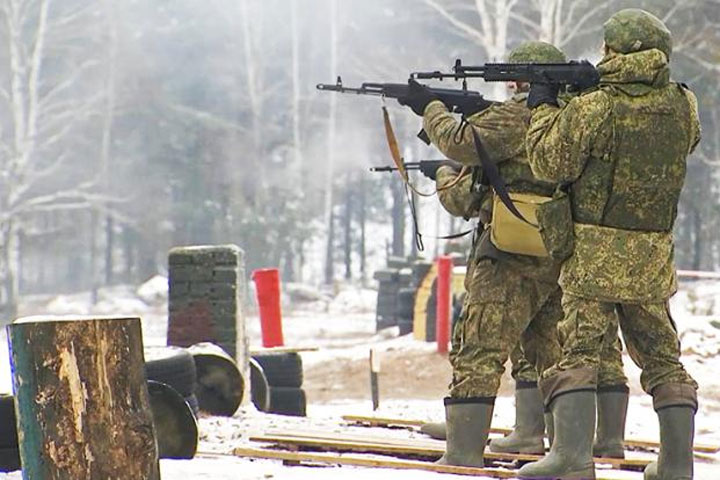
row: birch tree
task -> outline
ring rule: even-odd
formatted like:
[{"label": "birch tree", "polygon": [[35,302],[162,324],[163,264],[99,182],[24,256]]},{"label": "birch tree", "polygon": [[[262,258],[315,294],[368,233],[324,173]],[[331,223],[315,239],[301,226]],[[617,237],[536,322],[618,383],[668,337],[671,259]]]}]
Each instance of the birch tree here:
[{"label": "birch tree", "polygon": [[73,2],[60,5],[50,0],[4,0],[0,2],[1,38],[6,53],[2,58],[6,66],[0,81],[0,98],[4,103],[0,144],[0,276],[0,301],[5,306],[5,318],[14,316],[18,290],[18,232],[24,222],[35,212],[85,208],[91,205],[106,206],[109,199],[102,191],[97,191],[98,168],[78,169],[78,153],[92,150],[78,130],[97,114],[104,92],[97,84],[99,61],[87,39],[96,40],[101,30],[93,30],[92,17],[96,7],[94,2]]}]

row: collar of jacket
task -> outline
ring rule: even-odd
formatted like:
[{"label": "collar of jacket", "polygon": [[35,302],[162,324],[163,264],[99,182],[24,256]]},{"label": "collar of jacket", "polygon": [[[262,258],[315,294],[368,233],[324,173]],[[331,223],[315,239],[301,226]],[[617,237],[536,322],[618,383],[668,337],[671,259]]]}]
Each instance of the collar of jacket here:
[{"label": "collar of jacket", "polygon": [[647,94],[650,90],[666,86],[669,82],[670,74],[667,56],[661,51],[657,49],[651,49],[627,54],[611,53],[605,56],[597,66],[598,71],[601,76],[600,85],[611,85],[631,96],[639,96]]}]

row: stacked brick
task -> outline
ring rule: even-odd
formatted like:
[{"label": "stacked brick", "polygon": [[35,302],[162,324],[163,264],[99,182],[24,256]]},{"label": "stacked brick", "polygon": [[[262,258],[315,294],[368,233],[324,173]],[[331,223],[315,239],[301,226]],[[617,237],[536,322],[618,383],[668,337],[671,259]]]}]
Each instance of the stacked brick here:
[{"label": "stacked brick", "polygon": [[246,281],[243,250],[234,245],[204,246],[178,247],[169,250],[169,306],[168,345],[187,347],[200,342],[211,342],[219,346],[235,359],[244,379],[248,379],[248,362],[249,356],[243,309],[246,292]]}]

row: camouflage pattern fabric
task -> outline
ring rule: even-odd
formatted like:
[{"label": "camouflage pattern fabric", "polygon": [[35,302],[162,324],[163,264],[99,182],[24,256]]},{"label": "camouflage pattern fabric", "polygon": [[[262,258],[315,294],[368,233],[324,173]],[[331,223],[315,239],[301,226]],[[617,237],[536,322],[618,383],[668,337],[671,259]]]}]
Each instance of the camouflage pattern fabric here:
[{"label": "camouflage pattern fabric", "polygon": [[[505,263],[481,258],[472,269],[472,277],[465,281],[469,287],[461,318],[454,330],[450,357],[453,368],[453,376],[450,386],[450,396],[454,398],[496,397],[505,363],[520,338],[523,343],[523,349],[526,353],[533,352],[534,357],[527,360],[536,365],[537,371],[542,371],[559,359],[560,351],[556,331],[559,315],[554,308],[545,307],[553,302],[559,306],[560,292],[557,284],[539,282],[519,274]],[[532,332],[542,332],[543,337],[537,339],[535,346],[529,345],[523,334],[532,322],[535,328]]]},{"label": "camouflage pattern fabric", "polygon": [[[560,282],[564,292],[563,305],[565,315],[559,329],[563,352],[561,361],[543,373],[541,383],[563,389],[586,388],[581,371],[598,372],[603,338],[611,322],[618,319],[631,358],[643,371],[640,382],[647,393],[663,384],[682,384],[698,387],[679,362],[680,346],[666,302],[675,287],[671,233],[677,210],[677,203],[684,178],[686,157],[696,146],[700,133],[696,100],[690,91],[669,81],[667,55],[655,48],[625,55],[610,52],[598,67],[601,75],[600,88],[574,98],[563,108],[544,105],[534,109],[526,143],[531,167],[537,177],[550,181],[569,183],[575,236],[574,255],[563,263]],[[548,391],[545,398],[552,398],[554,392]],[[570,380],[559,387],[562,378]]]},{"label": "camouflage pattern fabric", "polygon": [[699,140],[699,123],[696,113],[696,101],[691,92],[667,81],[669,76],[666,56],[658,50],[654,49],[626,55],[611,54],[600,63],[601,83],[598,89],[574,98],[562,109],[547,105],[535,109],[527,136],[528,159],[536,176],[545,180],[571,183],[570,193],[575,230],[575,255],[563,264],[560,284],[564,290],[575,295],[608,301],[644,303],[662,301],[675,290],[671,232],[677,211],[677,204],[685,173],[685,158]]},{"label": "camouflage pattern fabric", "polygon": [[669,57],[672,50],[672,41],[670,32],[660,19],[644,10],[631,8],[622,10],[614,14],[604,25],[604,40],[606,45],[617,52],[626,53],[652,49],[658,49],[662,51]]},{"label": "camouflage pattern fabric", "polygon": [[473,181],[472,175],[467,175],[451,188],[444,189],[455,180],[458,174],[453,168],[446,166],[442,166],[437,170],[436,177],[436,185],[438,189],[438,198],[443,207],[450,215],[467,219],[478,217],[480,214],[482,199],[472,193]]},{"label": "camouflage pattern fabric", "polygon": [[[622,344],[619,337],[617,317],[610,324],[602,340],[603,344],[598,367],[598,379],[597,384],[599,388],[626,385],[628,380],[624,372],[624,367],[622,357]],[[512,367],[511,376],[516,382],[538,382],[538,373],[533,364],[527,360],[520,343],[511,351],[510,358]],[[537,326],[543,324],[532,322],[523,334],[526,344],[536,348],[540,345],[552,343],[552,339],[537,340],[544,336],[548,336],[550,332],[538,331]],[[554,314],[559,318],[563,315],[558,302],[550,302],[547,308],[558,308]]]},{"label": "camouflage pattern fabric", "polygon": [[520,342],[513,349],[510,354],[511,370],[511,376],[515,381],[516,383],[521,382],[529,383],[538,381],[538,374],[534,365],[529,362],[525,357]]},{"label": "camouflage pattern fabric", "polygon": [[507,58],[507,63],[565,63],[567,60],[565,54],[552,44],[540,41],[534,41],[532,42],[526,42],[513,49],[509,54]]},{"label": "camouflage pattern fabric", "polygon": [[670,315],[667,303],[625,304],[595,301],[564,293],[562,303],[566,314],[559,326],[560,338],[562,345],[562,360],[557,364],[543,373],[542,378],[548,378],[561,372],[581,368],[590,368],[598,370],[601,359],[601,346],[613,322],[619,322],[630,357],[642,369],[641,380],[642,387],[649,395],[656,386],[671,383],[686,384],[697,388],[697,384],[685,370],[679,360],[680,354],[680,344],[678,340],[675,325]]}]

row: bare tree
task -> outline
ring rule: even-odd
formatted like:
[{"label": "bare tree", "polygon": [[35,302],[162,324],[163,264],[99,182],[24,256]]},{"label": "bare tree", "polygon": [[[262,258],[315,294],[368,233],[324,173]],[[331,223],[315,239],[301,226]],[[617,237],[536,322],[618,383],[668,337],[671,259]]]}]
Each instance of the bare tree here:
[{"label": "bare tree", "polygon": [[[3,0],[0,4],[0,17],[4,20],[0,39],[8,51],[6,73],[0,80],[0,97],[4,100],[7,114],[2,120],[4,127],[0,133],[0,234],[0,301],[8,307],[7,315],[12,317],[17,300],[19,257],[17,235],[22,225],[34,212],[86,208],[92,205],[107,209],[109,199],[105,192],[95,190],[99,179],[98,169],[92,168],[78,172],[78,154],[88,146],[79,130],[96,115],[104,95],[104,89],[97,86],[99,60],[88,42],[80,48],[78,41],[84,33],[95,41],[103,30],[92,28],[93,2],[59,6],[48,0]],[[45,68],[48,58],[53,58],[52,71]],[[63,51],[65,56],[59,62],[56,57],[58,51]],[[87,27],[78,29],[78,23]]]}]

